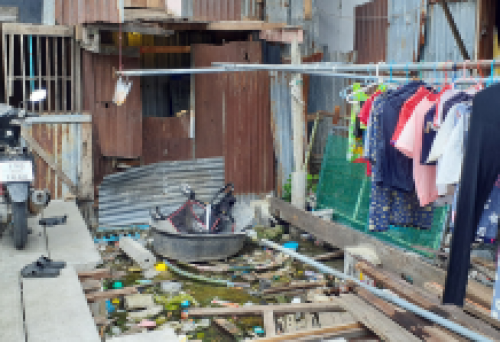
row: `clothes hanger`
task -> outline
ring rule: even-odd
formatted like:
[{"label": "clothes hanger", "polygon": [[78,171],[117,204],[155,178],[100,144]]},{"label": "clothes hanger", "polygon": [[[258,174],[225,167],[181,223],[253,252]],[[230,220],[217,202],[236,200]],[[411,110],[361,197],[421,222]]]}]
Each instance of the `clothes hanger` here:
[{"label": "clothes hanger", "polygon": [[494,67],[495,61],[494,58],[491,62],[490,78],[488,80],[486,86],[491,86],[494,82]]}]

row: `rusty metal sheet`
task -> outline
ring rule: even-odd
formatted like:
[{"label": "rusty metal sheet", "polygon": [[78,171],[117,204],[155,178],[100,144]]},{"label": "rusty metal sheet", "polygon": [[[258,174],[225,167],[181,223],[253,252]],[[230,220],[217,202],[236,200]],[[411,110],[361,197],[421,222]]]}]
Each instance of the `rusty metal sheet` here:
[{"label": "rusty metal sheet", "polygon": [[193,17],[197,20],[212,21],[235,20],[242,20],[242,0],[193,0]]},{"label": "rusty metal sheet", "polygon": [[116,23],[120,23],[120,0],[55,0],[55,20],[57,24],[64,25],[74,25],[88,23],[95,23],[99,22]]},{"label": "rusty metal sheet", "polygon": [[[213,75],[197,75],[195,83],[196,93],[196,158],[225,156],[225,172],[226,182],[234,182],[237,194],[263,194],[274,190],[274,158],[271,125],[270,98],[269,77],[267,72],[242,72],[236,73]],[[204,45],[193,45],[195,67],[209,66],[213,62],[262,63],[262,48],[260,42],[233,42],[222,46]]]},{"label": "rusty metal sheet", "polygon": [[[129,78],[134,83],[125,104],[119,107],[112,102],[116,81],[115,72],[118,67],[118,56],[110,55],[99,55],[84,51],[83,56],[84,70],[83,76],[84,90],[84,108],[93,115],[94,130],[95,134],[94,138],[97,148],[96,158],[100,158],[100,156],[111,157],[136,158],[140,157],[142,153],[142,110],[140,78],[136,77]],[[138,58],[123,57],[124,69],[140,69],[140,63]]]},{"label": "rusty metal sheet", "polygon": [[[53,157],[56,162],[67,176],[72,180],[74,184],[78,184],[82,158],[82,129],[80,124],[36,124],[28,127],[28,132],[48,154]],[[34,187],[37,189],[49,189],[53,199],[62,199],[69,191],[68,187],[61,181],[45,161],[35,154],[36,173]]]},{"label": "rusty metal sheet", "polygon": [[373,62],[386,61],[387,35],[388,19],[387,21],[388,9],[388,5],[387,0],[375,0],[362,5],[355,7],[355,15],[356,19],[355,26],[355,38],[354,47],[357,52],[357,63],[363,64]]},{"label": "rusty metal sheet", "polygon": [[189,138],[190,116],[185,116],[180,118],[174,117],[165,118],[159,117],[148,117],[143,119],[143,163],[148,164],[164,161],[189,160],[193,158],[193,141]]}]

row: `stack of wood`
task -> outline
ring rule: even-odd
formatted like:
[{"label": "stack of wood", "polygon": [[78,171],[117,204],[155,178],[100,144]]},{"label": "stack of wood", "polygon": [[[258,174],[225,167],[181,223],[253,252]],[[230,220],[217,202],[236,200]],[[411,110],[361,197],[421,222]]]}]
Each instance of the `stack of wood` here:
[{"label": "stack of wood", "polygon": [[165,9],[165,4],[164,0],[125,0],[124,3],[124,7],[127,8],[148,8]]}]

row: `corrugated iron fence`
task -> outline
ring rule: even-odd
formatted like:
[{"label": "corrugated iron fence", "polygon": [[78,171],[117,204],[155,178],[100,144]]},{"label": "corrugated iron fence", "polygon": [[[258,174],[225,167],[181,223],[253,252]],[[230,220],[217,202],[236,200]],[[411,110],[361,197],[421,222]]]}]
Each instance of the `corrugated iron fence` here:
[{"label": "corrugated iron fence", "polygon": [[[271,129],[270,101],[269,96],[269,77],[267,72],[242,72],[238,73],[211,75],[197,75],[195,81],[196,103],[196,158],[202,158],[220,156],[224,156],[226,161],[225,167],[226,181],[235,183],[236,194],[261,194],[268,193],[274,189],[274,159]],[[193,45],[194,61],[194,67],[204,67],[211,66],[212,62],[262,63],[262,48],[260,42],[232,42],[221,46],[201,44]]]}]

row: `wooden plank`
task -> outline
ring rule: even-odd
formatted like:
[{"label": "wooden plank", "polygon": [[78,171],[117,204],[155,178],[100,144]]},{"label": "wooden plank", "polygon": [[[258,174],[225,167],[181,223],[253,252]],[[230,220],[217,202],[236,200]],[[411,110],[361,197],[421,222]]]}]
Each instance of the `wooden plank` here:
[{"label": "wooden plank", "polygon": [[[38,85],[38,89],[42,89],[42,70],[41,47],[41,38],[40,36],[36,36],[36,40],[37,58],[37,63]],[[43,107],[44,101],[43,101],[38,104],[38,113],[41,114]]]},{"label": "wooden plank", "polygon": [[[8,98],[9,96],[8,101],[11,96],[13,96],[13,85],[14,65],[14,34],[10,34],[9,54],[9,93]],[[2,30],[4,30],[4,27],[2,27]]]},{"label": "wooden plank", "polygon": [[262,291],[262,294],[265,295],[283,292],[291,291],[299,289],[308,289],[326,286],[326,282],[322,281],[324,282],[305,283],[295,284],[288,284],[287,286],[270,288]]},{"label": "wooden plank", "polygon": [[49,41],[50,43],[51,38],[47,37],[45,37],[46,49],[45,53],[46,63],[46,77],[47,99],[47,110],[49,111],[53,110],[52,105],[52,87],[51,82],[49,79],[52,74],[52,72],[51,68],[52,64],[50,61],[50,46]]},{"label": "wooden plank", "polygon": [[[465,312],[486,322],[496,328],[500,330],[500,321],[496,319],[491,316],[491,311],[489,308],[485,308],[467,299],[466,300],[463,308]],[[442,299],[443,292],[443,288],[439,284],[433,283],[426,283],[424,286],[425,289],[429,291],[435,295],[440,299]]]},{"label": "wooden plank", "polygon": [[70,83],[70,98],[71,100],[70,105],[70,109],[71,111],[75,111],[76,107],[76,94],[75,77],[75,73],[76,69],[75,65],[76,59],[76,55],[75,40],[71,38],[70,43],[71,50],[70,56],[71,54],[70,65],[70,74],[71,72],[70,78],[71,76]]},{"label": "wooden plank", "polygon": [[350,312],[355,319],[364,325],[378,336],[385,341],[406,341],[404,342],[420,341],[417,337],[412,334],[383,314],[359,298],[352,294],[348,294],[339,296],[339,303],[343,304],[346,311]]},{"label": "wooden plank", "polygon": [[94,302],[102,300],[106,300],[122,296],[128,295],[135,294],[139,293],[136,287],[124,287],[126,288],[112,290],[104,291],[89,293],[85,295],[88,302]]},{"label": "wooden plank", "polygon": [[106,268],[107,269],[96,269],[92,271],[84,272],[80,272],[78,273],[78,277],[81,281],[87,279],[94,279],[98,280],[111,278],[112,274],[110,269]]},{"label": "wooden plank", "polygon": [[[22,99],[23,101],[27,100],[26,93],[26,64],[24,48],[24,36],[22,33],[20,36],[20,52],[21,56],[20,57],[21,63],[22,83]],[[27,103],[23,103],[23,108],[26,108]]]},{"label": "wooden plank", "polygon": [[273,311],[264,311],[263,316],[264,326],[264,330],[266,334],[267,337],[271,337],[276,335],[276,331],[274,313]]},{"label": "wooden plank", "polygon": [[38,35],[45,36],[68,37],[73,36],[74,32],[73,27],[69,26],[58,25],[54,26],[44,25],[24,24],[12,23],[4,23],[3,26],[3,30],[8,34]]},{"label": "wooden plank", "polygon": [[23,128],[21,132],[21,135],[26,142],[33,151],[41,158],[42,158],[61,180],[64,183],[69,187],[72,193],[77,193],[77,187],[67,175],[63,172],[61,168],[56,162],[54,158],[42,148],[36,140]]},{"label": "wooden plank", "polygon": [[[58,37],[54,37],[52,41],[53,43],[53,56],[54,76],[55,80],[54,85],[54,102],[55,100],[54,110],[56,114],[59,112],[60,106],[59,88],[58,71],[59,64],[58,63],[58,42],[59,38]],[[56,182],[57,184],[57,179]]]},{"label": "wooden plank", "polygon": [[92,123],[87,123],[85,124],[81,124],[81,129],[82,145],[81,149],[82,153],[81,158],[81,168],[79,180],[79,187],[78,198],[84,200],[93,200],[94,198],[93,158],[92,129]]},{"label": "wooden plank", "polygon": [[277,336],[261,338],[253,341],[271,342],[280,341],[298,341],[303,339],[306,340],[321,340],[322,337],[331,339],[338,338],[358,338],[367,336],[369,332],[361,323],[350,323],[346,324],[342,324],[324,328],[301,331]]},{"label": "wooden plank", "polygon": [[385,301],[366,290],[361,288],[356,288],[356,293],[368,303],[376,308],[397,323],[418,337],[425,341],[444,341],[457,340],[458,336],[454,335],[446,330],[440,328],[420,317],[414,314]]},{"label": "wooden plank", "polygon": [[0,23],[14,23],[18,22],[19,18],[19,9],[18,7],[0,6]]},{"label": "wooden plank", "polygon": [[8,87],[9,83],[9,79],[8,74],[9,76],[8,69],[8,56],[7,52],[8,50],[7,41],[5,33],[2,32],[2,49],[3,53],[2,66],[2,72],[4,76],[4,84],[5,102],[7,103],[9,102]]},{"label": "wooden plank", "polygon": [[287,25],[284,23],[269,23],[261,21],[222,21],[218,22],[212,22],[208,24],[206,29],[210,31],[253,31],[272,30],[284,28]]},{"label": "wooden plank", "polygon": [[160,53],[164,54],[177,53],[190,53],[191,51],[191,46],[141,46],[140,48],[140,52],[141,54],[150,53]]},{"label": "wooden plank", "polygon": [[193,317],[214,316],[235,316],[256,315],[258,316],[262,314],[266,311],[272,311],[276,314],[288,314],[300,312],[312,312],[335,311],[345,311],[345,309],[335,301],[331,303],[314,303],[294,304],[272,305],[256,305],[245,307],[232,308],[228,307],[218,308],[194,308],[189,310],[189,315]]},{"label": "wooden plank", "polygon": [[[171,30],[167,30],[160,27],[155,23],[123,23],[121,29],[122,32],[133,32],[138,33],[144,35],[155,35],[166,36],[171,34],[174,32]],[[92,24],[85,25],[86,28],[91,29],[95,29],[100,31],[119,32],[119,25],[115,24],[110,24],[106,23],[100,24]]]},{"label": "wooden plank", "polygon": [[336,258],[340,258],[344,256],[344,252],[343,250],[339,250],[337,251],[336,251],[312,257],[313,260],[319,261],[328,260]]},{"label": "wooden plank", "polygon": [[66,77],[68,76],[67,73],[67,62],[66,58],[67,42],[65,38],[61,38],[61,64],[62,66],[61,71],[62,101],[61,106],[63,107],[61,108],[63,112],[68,110],[67,103],[67,82]]},{"label": "wooden plank", "polygon": [[312,0],[304,0],[304,19],[307,20],[312,20],[313,12]]},{"label": "wooden plank", "polygon": [[[398,274],[403,272],[407,275],[411,276],[416,286],[423,286],[425,282],[434,282],[444,285],[446,276],[446,272],[423,261],[421,257],[412,253],[406,253],[402,250],[391,246],[375,238],[369,236],[361,232],[333,222],[320,219],[303,210],[298,209],[279,199],[275,198],[269,198],[271,212],[275,214],[292,225],[297,227],[334,246],[342,249],[349,246],[355,246],[361,244],[369,244],[374,249],[381,261],[385,269]],[[490,307],[493,296],[493,290],[473,280],[469,279],[467,291],[467,297],[473,301],[484,306]]]},{"label": "wooden plank", "polygon": [[73,85],[75,89],[76,106],[76,110],[81,113],[83,109],[82,90],[82,81],[81,72],[82,68],[81,57],[81,50],[79,45],[75,44],[76,53],[75,64],[75,80],[76,84]]},{"label": "wooden plank", "polygon": [[242,332],[237,326],[225,319],[214,319],[214,322],[221,328],[228,333],[234,337],[236,337],[242,335]]},{"label": "wooden plank", "polygon": [[379,268],[374,267],[365,262],[359,262],[356,266],[356,268],[382,285],[395,293],[402,298],[432,312],[479,333],[490,337],[496,340],[500,340],[500,332],[481,320],[472,317],[464,313],[462,309],[453,305],[442,305],[438,299],[429,292],[410,284],[388,272]]},{"label": "wooden plank", "polygon": [[92,279],[88,279],[81,282],[83,291],[87,293],[88,292],[99,290],[101,289],[102,285],[100,280]]}]

